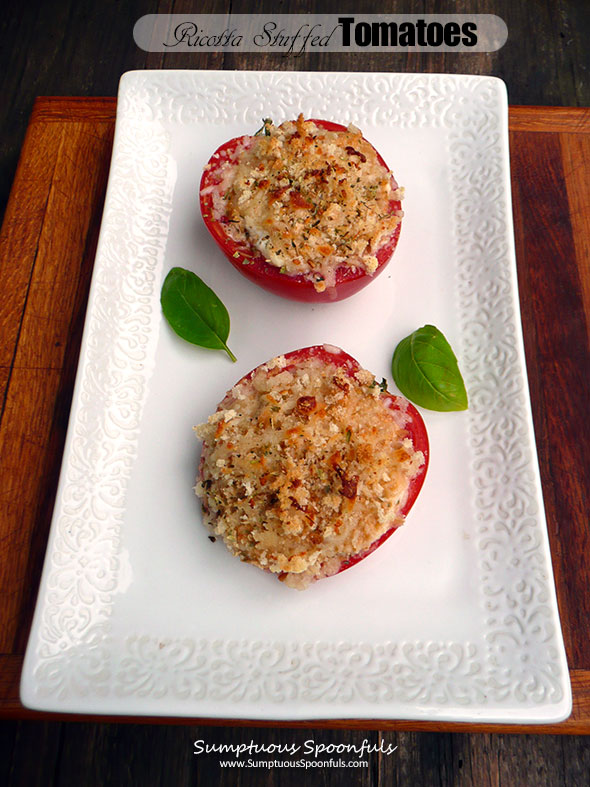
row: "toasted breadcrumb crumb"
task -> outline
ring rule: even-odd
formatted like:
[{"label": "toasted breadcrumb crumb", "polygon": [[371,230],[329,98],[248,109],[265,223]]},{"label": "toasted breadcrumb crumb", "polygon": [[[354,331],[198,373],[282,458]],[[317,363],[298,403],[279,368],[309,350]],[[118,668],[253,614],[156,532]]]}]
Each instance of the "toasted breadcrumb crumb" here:
[{"label": "toasted breadcrumb crumb", "polygon": [[214,218],[223,222],[226,231],[234,241],[250,243],[272,264],[288,275],[302,275],[311,280],[319,293],[335,285],[335,270],[343,265],[374,274],[378,267],[377,250],[392,236],[403,214],[392,204],[401,200],[403,193],[374,149],[355,126],[349,125],[346,130],[329,131],[299,116],[296,121],[287,121],[278,126],[265,122],[265,134],[247,138],[236,152],[236,158],[221,165],[219,183],[206,187],[202,194],[211,192]]},{"label": "toasted breadcrumb crumb", "polygon": [[194,430],[204,443],[200,476],[194,491],[201,498],[206,523],[214,535],[222,537],[230,551],[241,559],[275,573],[292,586],[305,588],[311,581],[336,572],[344,560],[369,548],[383,533],[403,523],[400,516],[412,478],[417,475],[426,458],[415,449],[404,428],[407,416],[402,410],[393,409],[371,373],[363,369],[350,376],[341,366],[311,357],[291,365],[281,356],[260,367],[230,390],[216,412]]}]

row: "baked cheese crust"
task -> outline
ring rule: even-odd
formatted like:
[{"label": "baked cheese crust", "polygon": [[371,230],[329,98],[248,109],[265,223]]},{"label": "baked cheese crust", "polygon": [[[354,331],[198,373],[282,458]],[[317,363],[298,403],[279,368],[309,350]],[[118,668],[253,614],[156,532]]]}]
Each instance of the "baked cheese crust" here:
[{"label": "baked cheese crust", "polygon": [[409,485],[424,463],[424,455],[415,449],[404,428],[409,415],[393,406],[391,397],[383,394],[373,375],[362,368],[351,376],[340,365],[312,357],[292,363],[280,355],[234,386],[208,421],[194,429],[203,442],[200,476],[195,491],[202,501],[205,521],[215,535],[222,537],[231,552],[243,560],[277,574],[291,586],[303,588],[315,579],[337,573],[344,561],[367,550],[381,535],[403,523],[399,513],[407,497]]},{"label": "baked cheese crust", "polygon": [[341,266],[353,267],[372,275],[378,267],[377,250],[390,239],[403,215],[394,203],[403,197],[389,169],[380,160],[375,150],[352,124],[342,131],[327,130],[300,116],[296,121],[287,121],[276,127],[268,120],[259,136],[245,137],[236,160],[223,163],[220,182],[212,187],[213,216],[225,224],[227,233],[235,242],[248,242],[271,264],[287,275],[304,274],[319,292],[335,285],[335,270]]}]

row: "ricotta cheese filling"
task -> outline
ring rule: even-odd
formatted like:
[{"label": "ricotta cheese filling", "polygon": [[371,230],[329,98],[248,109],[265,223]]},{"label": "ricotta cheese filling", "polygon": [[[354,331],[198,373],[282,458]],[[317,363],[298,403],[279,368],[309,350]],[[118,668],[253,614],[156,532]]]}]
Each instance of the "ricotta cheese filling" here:
[{"label": "ricotta cheese filling", "polygon": [[270,263],[288,275],[302,274],[313,282],[318,292],[335,285],[335,270],[342,265],[373,274],[378,266],[377,251],[390,239],[403,215],[394,203],[403,197],[390,171],[381,163],[375,150],[352,124],[344,131],[327,131],[300,116],[296,121],[287,121],[277,127],[267,120],[262,133],[247,139],[234,162],[229,161],[213,196],[214,216],[225,224],[228,234],[234,241],[250,243]]},{"label": "ricotta cheese filling", "polygon": [[233,555],[279,575],[283,582],[302,589],[317,578],[337,573],[345,560],[368,549],[380,536],[403,522],[400,512],[405,502],[411,480],[417,475],[425,460],[423,453],[416,451],[404,427],[408,417],[404,411],[391,408],[391,398],[383,394],[373,375],[361,368],[352,376],[340,366],[312,357],[292,363],[281,356],[264,365],[233,388],[207,422],[194,429],[203,442],[200,475],[195,490],[202,501],[205,522],[214,534],[222,538]]}]

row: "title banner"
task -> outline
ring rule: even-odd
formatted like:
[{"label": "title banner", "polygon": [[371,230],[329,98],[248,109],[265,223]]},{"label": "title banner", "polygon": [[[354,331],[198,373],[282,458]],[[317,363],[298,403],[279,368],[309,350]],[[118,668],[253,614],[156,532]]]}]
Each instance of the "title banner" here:
[{"label": "title banner", "polygon": [[142,17],[135,24],[133,33],[136,44],[143,50],[153,52],[193,52],[197,51],[248,52],[274,52],[282,54],[302,54],[306,52],[387,52],[398,51],[491,52],[500,49],[508,38],[507,26],[499,16],[488,14],[367,15],[345,14],[279,14],[275,15],[253,14],[220,15],[210,14],[150,14]]}]

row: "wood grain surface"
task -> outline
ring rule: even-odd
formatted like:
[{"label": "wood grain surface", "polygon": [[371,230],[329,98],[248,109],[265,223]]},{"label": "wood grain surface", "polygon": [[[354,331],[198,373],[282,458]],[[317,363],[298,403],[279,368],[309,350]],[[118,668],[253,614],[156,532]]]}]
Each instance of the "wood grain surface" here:
[{"label": "wood grain surface", "polygon": [[[2,419],[0,423],[1,500],[0,539],[4,559],[0,565],[0,713],[7,715],[35,715],[21,708],[16,693],[18,672],[28,633],[38,585],[62,453],[111,150],[116,106],[115,99],[43,98],[35,103],[0,240],[0,285],[15,297],[2,300]],[[510,109],[510,137],[513,198],[520,295],[529,381],[558,597],[575,698],[574,714],[565,724],[546,726],[546,731],[590,732],[590,647],[586,633],[590,616],[590,563],[587,559],[586,499],[590,483],[590,421],[577,417],[590,393],[586,244],[590,237],[589,184],[584,176],[590,155],[590,127],[587,110]],[[376,721],[372,724],[350,721],[321,723],[326,727],[500,730],[500,726]]]}]

